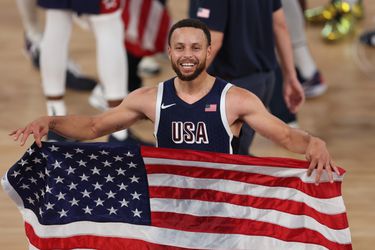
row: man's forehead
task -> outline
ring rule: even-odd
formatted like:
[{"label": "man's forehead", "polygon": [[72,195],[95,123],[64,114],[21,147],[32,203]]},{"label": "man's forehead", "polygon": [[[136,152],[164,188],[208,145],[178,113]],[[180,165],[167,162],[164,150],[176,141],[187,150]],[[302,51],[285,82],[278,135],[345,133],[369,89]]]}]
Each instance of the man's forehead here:
[{"label": "man's forehead", "polygon": [[171,38],[171,42],[178,43],[180,43],[184,41],[186,42],[189,41],[195,43],[207,43],[207,39],[205,37],[203,30],[197,28],[191,27],[180,27],[182,28],[177,28],[172,34]]}]

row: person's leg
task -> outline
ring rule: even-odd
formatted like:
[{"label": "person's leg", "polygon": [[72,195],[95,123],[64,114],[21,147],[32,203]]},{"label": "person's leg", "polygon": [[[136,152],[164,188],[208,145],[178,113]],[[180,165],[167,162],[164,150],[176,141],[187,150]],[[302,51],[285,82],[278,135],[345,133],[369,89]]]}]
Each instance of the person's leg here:
[{"label": "person's leg", "polygon": [[[60,10],[48,9],[46,12],[46,21],[44,33],[40,48],[40,67],[43,90],[47,100],[47,112],[49,116],[56,115],[65,115],[67,114],[64,100],[66,73],[68,57],[68,47],[70,38],[72,22],[71,13],[72,12]],[[47,139],[60,141],[66,139],[52,132],[48,134]]]},{"label": "person's leg", "polygon": [[33,43],[39,46],[42,37],[42,33],[37,13],[37,9],[36,0],[18,0],[16,1],[18,9],[25,32],[26,38],[30,40]]},{"label": "person's leg", "polygon": [[[114,107],[120,104],[123,99],[127,94],[128,84],[128,74],[127,59],[123,42],[124,42],[124,29],[122,21],[120,17],[120,11],[108,14],[94,15],[89,16],[95,36],[97,45],[97,66],[100,79],[104,89],[104,95],[108,103],[108,107]],[[126,130],[120,131],[113,134],[118,140],[124,140],[127,136]]]}]

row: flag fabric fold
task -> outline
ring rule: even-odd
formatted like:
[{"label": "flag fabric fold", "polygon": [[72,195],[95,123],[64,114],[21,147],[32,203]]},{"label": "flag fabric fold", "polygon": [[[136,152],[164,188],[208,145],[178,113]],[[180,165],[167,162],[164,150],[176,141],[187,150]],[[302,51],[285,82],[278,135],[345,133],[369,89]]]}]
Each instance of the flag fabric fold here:
[{"label": "flag fabric fold", "polygon": [[225,249],[352,249],[350,232],[341,190],[344,170],[340,168],[341,176],[334,175],[334,184],[329,183],[327,175],[323,175],[322,183],[317,187],[314,183],[314,175],[308,178],[306,171],[308,162],[283,158],[262,158],[197,151],[167,149],[103,143],[44,143],[40,149],[34,143],[8,171],[2,180],[3,188],[16,204],[24,219],[26,235],[31,245],[37,249]]}]

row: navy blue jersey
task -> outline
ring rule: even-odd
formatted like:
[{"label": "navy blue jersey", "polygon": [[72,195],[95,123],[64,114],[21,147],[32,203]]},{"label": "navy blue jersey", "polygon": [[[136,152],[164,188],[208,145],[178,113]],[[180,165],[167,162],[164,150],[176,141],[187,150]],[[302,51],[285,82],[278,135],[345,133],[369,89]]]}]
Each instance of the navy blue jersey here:
[{"label": "navy blue jersey", "polygon": [[232,85],[220,79],[216,78],[214,85],[208,94],[193,104],[189,104],[185,102],[177,96],[174,84],[174,78],[159,84],[156,106],[155,127],[154,133],[158,147],[200,150],[227,153],[232,153],[237,150],[232,148],[233,135],[228,124],[225,107],[225,97],[228,90]]},{"label": "navy blue jersey", "polygon": [[78,14],[105,14],[114,12],[120,9],[120,0],[38,0],[38,6],[43,8],[50,9],[56,9],[67,10],[72,11]]}]

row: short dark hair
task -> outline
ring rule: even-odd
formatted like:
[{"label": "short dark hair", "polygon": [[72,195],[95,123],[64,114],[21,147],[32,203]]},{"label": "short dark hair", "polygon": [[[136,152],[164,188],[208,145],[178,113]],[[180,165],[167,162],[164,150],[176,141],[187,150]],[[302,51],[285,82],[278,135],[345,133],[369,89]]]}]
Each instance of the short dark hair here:
[{"label": "short dark hair", "polygon": [[212,45],[211,44],[211,35],[209,30],[207,26],[201,21],[197,19],[189,18],[187,19],[183,19],[174,24],[171,28],[168,35],[168,45],[170,45],[171,39],[171,37],[174,31],[179,28],[190,27],[200,29],[203,31],[206,37],[208,46]]}]

